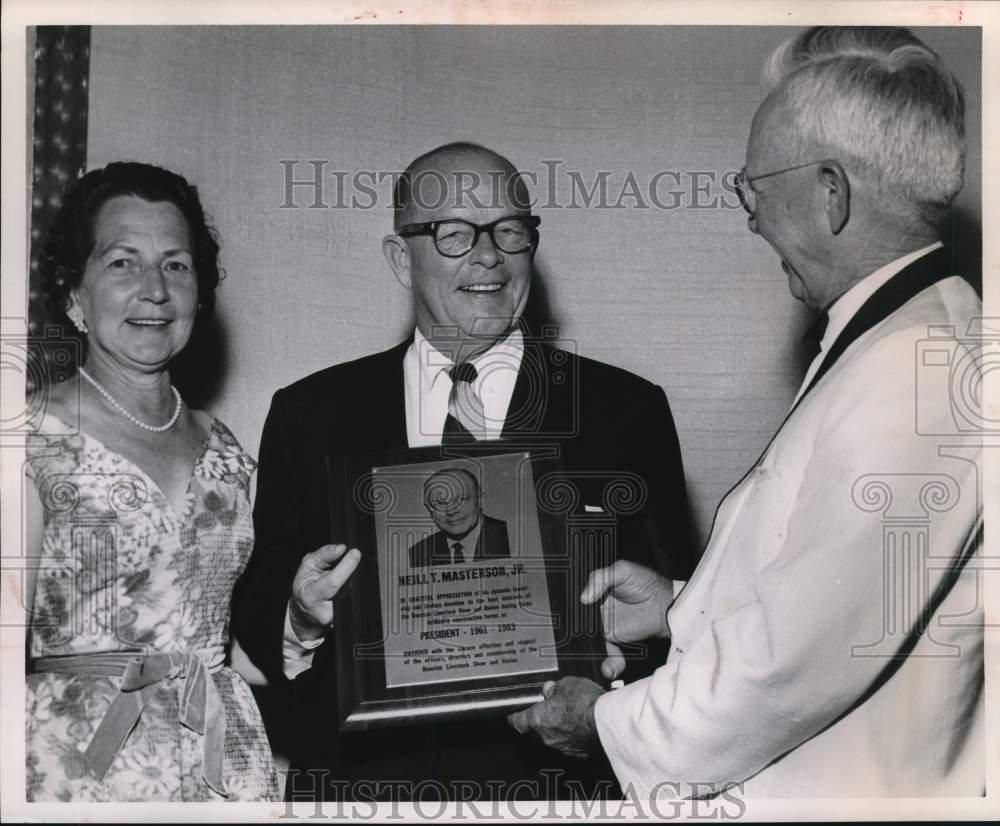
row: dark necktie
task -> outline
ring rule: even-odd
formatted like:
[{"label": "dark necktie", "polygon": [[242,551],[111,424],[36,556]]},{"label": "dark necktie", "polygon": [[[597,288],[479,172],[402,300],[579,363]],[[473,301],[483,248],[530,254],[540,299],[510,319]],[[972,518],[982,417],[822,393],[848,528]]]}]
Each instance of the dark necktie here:
[{"label": "dark necktie", "polygon": [[442,446],[450,445],[469,444],[486,437],[485,426],[485,413],[482,402],[476,394],[472,384],[478,376],[477,369],[470,363],[464,362],[451,368],[449,374],[453,383],[449,398],[448,411],[442,435]]},{"label": "dark necktie", "polygon": [[465,562],[463,548],[460,542],[456,542],[452,547],[452,564],[461,564]]}]

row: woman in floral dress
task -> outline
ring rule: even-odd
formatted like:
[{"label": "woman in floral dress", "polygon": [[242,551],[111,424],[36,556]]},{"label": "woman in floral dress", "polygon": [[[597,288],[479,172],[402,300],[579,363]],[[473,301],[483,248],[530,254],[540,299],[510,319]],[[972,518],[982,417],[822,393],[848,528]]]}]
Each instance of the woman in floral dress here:
[{"label": "woman in floral dress", "polygon": [[27,798],[34,801],[269,800],[279,796],[271,754],[257,707],[244,679],[225,665],[231,592],[249,557],[253,542],[248,490],[255,463],[221,422],[187,407],[170,381],[168,366],[187,344],[197,317],[211,311],[219,278],[218,247],[193,187],[176,174],[146,164],[114,163],[85,175],[68,190],[49,239],[43,266],[50,316],[75,334],[77,374],[37,389],[42,414],[27,447],[29,554],[41,560],[27,587],[30,617],[26,711]]}]

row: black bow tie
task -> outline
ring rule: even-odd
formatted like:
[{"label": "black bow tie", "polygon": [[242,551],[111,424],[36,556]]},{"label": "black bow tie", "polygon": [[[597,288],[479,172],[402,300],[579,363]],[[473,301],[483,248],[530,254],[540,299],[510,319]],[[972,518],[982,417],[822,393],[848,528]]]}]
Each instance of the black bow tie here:
[{"label": "black bow tie", "polygon": [[807,329],[802,339],[803,344],[812,359],[820,352],[822,340],[829,323],[829,316],[827,312],[820,311]]}]

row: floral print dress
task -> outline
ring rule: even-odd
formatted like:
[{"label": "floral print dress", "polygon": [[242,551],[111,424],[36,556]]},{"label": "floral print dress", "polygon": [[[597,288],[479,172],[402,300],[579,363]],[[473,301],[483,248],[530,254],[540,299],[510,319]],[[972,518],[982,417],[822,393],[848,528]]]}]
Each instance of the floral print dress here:
[{"label": "floral print dress", "polygon": [[216,793],[202,777],[203,735],[180,724],[180,680],[165,682],[155,691],[102,781],[90,773],[83,754],[119,690],[120,678],[61,673],[28,673],[26,689],[26,788],[28,801],[145,801],[274,800],[279,794],[267,737],[249,687],[237,673],[224,666],[232,589],[251,554],[253,539],[248,487],[256,464],[221,422],[214,420],[189,482],[184,510],[179,515],[153,481],[140,468],[87,434],[75,433],[49,415],[27,445],[27,473],[37,489],[44,508],[43,547],[28,642],[30,658],[115,652],[194,653],[204,662],[224,708],[225,732],[222,768],[226,797]]}]

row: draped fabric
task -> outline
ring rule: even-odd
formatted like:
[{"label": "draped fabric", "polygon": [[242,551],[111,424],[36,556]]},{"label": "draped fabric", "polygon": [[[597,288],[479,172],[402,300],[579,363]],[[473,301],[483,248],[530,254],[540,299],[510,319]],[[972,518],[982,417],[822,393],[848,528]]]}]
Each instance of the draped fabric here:
[{"label": "draped fabric", "polygon": [[28,391],[32,392],[45,377],[53,378],[65,365],[66,347],[60,347],[56,341],[60,333],[48,326],[39,263],[48,229],[59,207],[66,186],[85,172],[87,151],[88,92],[90,55],[90,26],[40,26],[35,29],[34,74],[34,106],[32,140],[30,265],[28,304],[28,333],[43,340],[28,353],[33,362],[27,371]]}]

